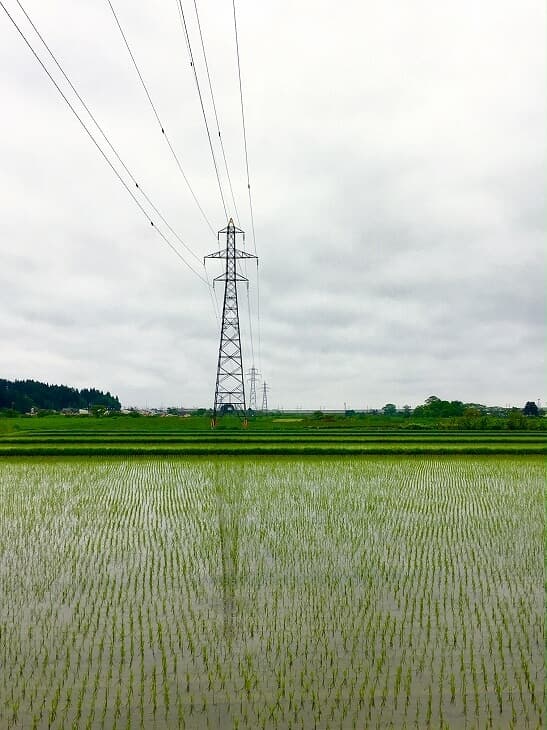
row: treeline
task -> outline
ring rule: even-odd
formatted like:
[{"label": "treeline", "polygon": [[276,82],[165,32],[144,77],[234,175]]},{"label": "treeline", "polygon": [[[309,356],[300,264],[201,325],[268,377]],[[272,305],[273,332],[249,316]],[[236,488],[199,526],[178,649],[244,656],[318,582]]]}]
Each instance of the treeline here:
[{"label": "treeline", "polygon": [[353,420],[364,428],[377,429],[434,430],[512,430],[547,431],[547,421],[544,410],[539,408],[533,401],[527,401],[523,408],[491,406],[475,403],[467,403],[457,400],[443,400],[435,396],[429,396],[423,405],[419,405],[412,409],[408,404],[399,409],[394,403],[387,403],[383,408],[360,412],[346,409],[345,417],[337,416],[316,411],[308,420],[314,427],[331,426],[348,427]]},{"label": "treeline", "polygon": [[423,405],[418,406],[413,410],[412,415],[415,419],[434,419],[450,427],[473,429],[489,429],[506,428],[510,430],[530,430],[545,429],[545,421],[541,418],[544,414],[533,401],[528,401],[522,409],[516,408],[488,407],[481,404],[471,403],[464,403],[457,400],[449,401],[443,400],[435,396],[430,396]]},{"label": "treeline", "polygon": [[518,408],[488,407],[481,404],[442,400],[435,396],[430,396],[423,405],[417,406],[412,413],[412,420],[426,422],[435,422],[439,428],[462,430],[547,430],[547,421],[542,417],[544,414],[533,401],[528,401],[522,409]]},{"label": "treeline", "polygon": [[119,411],[121,407],[118,397],[93,388],[85,388],[81,390],[64,385],[54,385],[31,380],[19,380],[11,381],[0,378],[0,410],[21,413],[29,413],[33,409],[50,411],[75,410],[101,407],[113,411]]}]

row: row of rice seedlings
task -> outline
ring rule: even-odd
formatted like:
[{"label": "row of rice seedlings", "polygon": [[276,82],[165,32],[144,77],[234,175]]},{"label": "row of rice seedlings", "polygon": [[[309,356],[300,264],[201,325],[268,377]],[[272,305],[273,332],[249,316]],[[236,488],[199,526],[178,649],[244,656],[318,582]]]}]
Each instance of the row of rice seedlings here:
[{"label": "row of rice seedlings", "polygon": [[462,722],[468,727],[541,727],[543,672],[543,544],[541,463],[528,459],[492,463],[477,459],[395,459],[339,461],[136,461],[12,463],[0,465],[0,595],[9,596],[0,606],[0,691],[0,724],[34,727],[386,727],[450,727]]}]

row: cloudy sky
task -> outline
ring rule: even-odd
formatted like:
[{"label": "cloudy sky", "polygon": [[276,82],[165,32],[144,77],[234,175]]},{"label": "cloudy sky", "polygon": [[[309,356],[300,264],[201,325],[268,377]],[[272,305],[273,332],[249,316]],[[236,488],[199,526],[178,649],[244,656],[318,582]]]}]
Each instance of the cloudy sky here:
[{"label": "cloudy sky", "polygon": [[[351,0],[345,3],[238,0],[237,12],[259,272],[248,266],[250,289],[239,293],[246,370],[254,363],[270,386],[270,406],[292,408],[380,407],[387,402],[417,405],[433,394],[443,398],[502,405],[547,397],[544,374],[546,49],[544,3],[535,0],[511,1]],[[124,405],[212,405],[219,329],[209,289],[160,238],[101,156],[0,7],[0,77],[3,110],[0,119],[0,376],[97,387],[118,394]],[[153,212],[152,219],[201,276],[201,257],[219,247],[175,163],[127,52],[108,0],[20,0],[135,179],[197,258],[192,258]],[[161,120],[203,211],[216,231],[226,223],[176,0],[111,0]],[[253,250],[247,195],[231,1],[196,0],[241,228],[248,232],[246,247]],[[1,0],[123,177],[127,176],[41,44],[16,0]],[[193,0],[181,0],[227,202],[230,198],[205,74]],[[221,274],[219,261],[207,264],[209,277]]]}]

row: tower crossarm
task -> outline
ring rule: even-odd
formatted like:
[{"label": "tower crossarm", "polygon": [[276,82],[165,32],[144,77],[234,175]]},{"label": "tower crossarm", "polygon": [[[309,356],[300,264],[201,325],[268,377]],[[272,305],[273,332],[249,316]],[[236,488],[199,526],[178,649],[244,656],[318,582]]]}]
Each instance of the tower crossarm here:
[{"label": "tower crossarm", "polygon": [[227,257],[238,259],[257,259],[258,257],[245,251],[238,249],[234,249],[232,253],[227,254],[226,250],[221,250],[210,254],[205,256],[204,260],[209,258],[224,259],[229,258]]},{"label": "tower crossarm", "polygon": [[221,234],[226,234],[231,233],[238,234],[242,234],[245,240],[245,232],[234,224],[231,218],[228,224],[225,228],[218,231],[217,235],[217,239],[219,239]]},{"label": "tower crossarm", "polygon": [[226,276],[226,274],[222,274],[214,278],[213,282],[240,281],[238,282],[248,282],[248,279],[239,273],[234,271],[234,274],[229,277]]}]

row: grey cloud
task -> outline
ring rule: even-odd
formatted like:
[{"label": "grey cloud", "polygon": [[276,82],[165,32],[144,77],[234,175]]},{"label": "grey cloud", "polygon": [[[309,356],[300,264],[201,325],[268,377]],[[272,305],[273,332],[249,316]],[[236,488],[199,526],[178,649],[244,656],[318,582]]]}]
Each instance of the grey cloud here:
[{"label": "grey cloud", "polygon": [[[265,5],[243,0],[239,13],[252,187],[260,268],[261,360],[259,364],[255,269],[249,267],[256,364],[272,387],[272,403],[307,407],[419,402],[429,395],[502,403],[536,398],[543,388],[543,273],[545,129],[543,10],[500,2],[434,6],[424,0],[409,6],[347,2],[334,16],[327,2]],[[7,208],[0,233],[1,375],[99,386],[118,393],[125,403],[211,403],[219,332],[208,292],[157,236],[74,121],[20,41],[4,21],[0,57],[8,114],[1,117],[2,164],[0,191]],[[199,257],[217,248],[162,139],[106,5],[62,3],[53,9],[31,1],[28,8],[140,182]],[[122,1],[116,6],[178,153],[214,228],[224,226],[211,159],[174,6],[151,10]],[[222,127],[242,225],[251,240],[233,43],[226,33],[230,8],[204,5],[202,16]],[[241,317],[246,368],[251,362],[245,292],[241,291]],[[219,264],[210,263],[211,278],[220,272]]]}]

